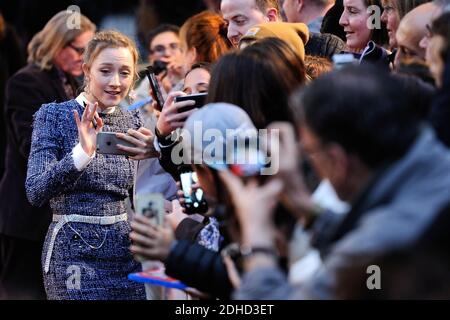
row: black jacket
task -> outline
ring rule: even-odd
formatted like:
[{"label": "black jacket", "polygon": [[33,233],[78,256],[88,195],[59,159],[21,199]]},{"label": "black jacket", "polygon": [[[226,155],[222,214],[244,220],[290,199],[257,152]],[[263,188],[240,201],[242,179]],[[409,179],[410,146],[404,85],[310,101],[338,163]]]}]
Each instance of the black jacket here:
[{"label": "black jacket", "polygon": [[25,65],[25,58],[22,52],[19,39],[14,29],[12,29],[7,24],[3,35],[0,35],[0,113],[0,180],[4,171],[4,162],[6,150],[6,125],[4,117],[4,102],[6,83],[9,78]]},{"label": "black jacket", "polygon": [[29,64],[20,70],[10,78],[7,84],[5,96],[5,117],[7,136],[7,142],[5,172],[0,183],[0,233],[6,235],[30,240],[43,241],[51,220],[51,212],[48,204],[40,208],[32,207],[27,200],[25,190],[25,181],[27,170],[27,165],[31,142],[33,114],[44,104],[55,101],[60,103],[69,99],[65,92],[61,81],[56,70],[42,71],[35,65]]},{"label": "black jacket", "polygon": [[220,253],[207,249],[200,245],[186,240],[178,240],[176,244],[172,249],[168,257],[165,261],[166,274],[181,281],[187,285],[221,299],[229,299],[233,288],[229,279],[227,270]]},{"label": "black jacket", "polygon": [[180,181],[180,176],[178,170],[179,166],[173,163],[171,155],[173,150],[177,144],[181,142],[177,137],[175,141],[171,141],[171,135],[165,138],[157,135],[158,141],[160,148],[160,154],[159,161],[162,168],[172,176],[175,181]]},{"label": "black jacket", "polygon": [[175,232],[176,237],[178,240],[171,250],[168,257],[165,262],[166,273],[170,276],[175,278],[194,288],[218,298],[223,299],[229,299],[233,289],[232,285],[228,277],[228,272],[220,254],[221,250],[230,243],[224,222],[218,225],[223,238],[220,244],[219,252],[212,251],[196,243],[198,234],[205,225],[190,218],[186,218],[178,226]]},{"label": "black jacket", "polygon": [[444,71],[443,76],[442,88],[439,90],[432,103],[431,111],[429,116],[429,120],[437,133],[438,138],[448,147],[450,147],[450,55],[446,62]]},{"label": "black jacket", "polygon": [[338,54],[346,50],[346,44],[338,37],[334,35],[330,34],[314,33],[310,33],[310,37],[308,41],[305,46],[305,51],[306,55],[317,56],[326,58],[330,60],[334,54]]}]

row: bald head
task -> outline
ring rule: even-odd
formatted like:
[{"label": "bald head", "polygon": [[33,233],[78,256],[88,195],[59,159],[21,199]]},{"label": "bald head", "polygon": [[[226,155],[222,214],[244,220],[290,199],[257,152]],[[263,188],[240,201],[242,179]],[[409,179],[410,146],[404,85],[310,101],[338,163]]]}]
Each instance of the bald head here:
[{"label": "bald head", "polygon": [[438,8],[433,2],[429,2],[416,7],[404,16],[400,23],[396,34],[396,38],[399,48],[400,54],[403,54],[407,56],[416,56],[422,59],[425,59],[425,49],[420,47],[419,43],[426,34],[427,32],[427,25],[431,25],[435,12]]}]

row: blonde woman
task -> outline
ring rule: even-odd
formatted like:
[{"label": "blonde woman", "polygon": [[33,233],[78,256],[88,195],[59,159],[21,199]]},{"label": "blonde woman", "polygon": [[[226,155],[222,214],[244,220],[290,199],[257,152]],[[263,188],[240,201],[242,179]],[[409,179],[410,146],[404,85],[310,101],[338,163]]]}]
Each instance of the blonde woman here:
[{"label": "blonde woman", "polygon": [[95,153],[97,133],[101,130],[105,132],[127,132],[138,137],[141,120],[137,112],[131,113],[117,107],[122,100],[126,98],[136,78],[137,51],[133,42],[121,33],[114,31],[104,31],[95,35],[88,45],[84,54],[85,89],[77,98],[63,103],[51,103],[42,106],[35,118],[26,184],[28,198],[33,205],[41,205],[49,200],[53,213],[53,221],[48,231],[42,256],[45,288],[49,299],[145,299],[144,286],[127,280],[127,274],[140,271],[140,264],[134,261],[128,249],[130,245],[128,234],[130,230],[124,201],[133,185],[134,162],[128,157]]},{"label": "blonde woman", "polygon": [[80,15],[80,27],[76,29],[68,29],[67,22],[71,14],[63,11],[51,18],[42,30],[33,37],[28,48],[28,64],[9,79],[5,93],[5,120],[7,136],[7,147],[5,163],[5,172],[0,184],[0,266],[0,299],[45,299],[40,260],[45,235],[51,220],[50,207],[45,203],[39,208],[31,206],[26,197],[25,182],[32,130],[32,115],[45,103],[66,101],[73,98],[78,87],[75,77],[82,75],[82,57],[84,48],[95,32],[95,26],[86,16]]}]

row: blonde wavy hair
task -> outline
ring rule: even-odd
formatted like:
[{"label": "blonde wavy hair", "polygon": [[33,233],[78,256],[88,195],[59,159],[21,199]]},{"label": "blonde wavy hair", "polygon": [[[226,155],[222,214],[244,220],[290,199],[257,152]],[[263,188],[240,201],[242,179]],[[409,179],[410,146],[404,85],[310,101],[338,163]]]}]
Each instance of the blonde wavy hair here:
[{"label": "blonde wavy hair", "polygon": [[[105,30],[95,34],[93,38],[88,44],[86,49],[84,53],[84,62],[89,70],[90,69],[95,59],[104,49],[111,48],[125,48],[129,50],[132,56],[133,60],[133,83],[130,89],[134,86],[134,82],[138,79],[138,70],[137,66],[139,59],[139,54],[134,41],[122,33],[115,30]],[[84,83],[83,88],[85,88],[87,84],[87,77],[84,77]]]},{"label": "blonde wavy hair", "polygon": [[40,31],[33,37],[28,46],[28,63],[34,63],[42,70],[50,70],[53,66],[53,61],[57,54],[77,37],[87,31],[95,32],[96,26],[84,15],[80,14],[80,28],[70,28],[68,22],[72,17],[72,13],[69,11],[61,11],[50,19],[41,31]]}]

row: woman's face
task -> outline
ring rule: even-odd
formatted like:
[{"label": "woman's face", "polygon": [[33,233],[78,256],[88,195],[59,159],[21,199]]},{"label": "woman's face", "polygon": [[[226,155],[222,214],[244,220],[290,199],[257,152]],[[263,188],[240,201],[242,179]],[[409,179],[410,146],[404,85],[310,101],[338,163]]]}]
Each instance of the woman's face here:
[{"label": "woman's face", "polygon": [[385,0],[381,2],[383,6],[383,11],[381,19],[386,25],[389,37],[389,45],[392,49],[397,47],[396,32],[398,28],[400,20],[400,17],[394,1],[390,0]]},{"label": "woman's face", "polygon": [[101,51],[94,60],[90,68],[83,64],[83,66],[88,83],[88,100],[99,103],[99,108],[104,108],[116,106],[126,97],[133,83],[133,76],[135,71],[133,57],[129,49],[123,48],[107,48]]},{"label": "woman's face", "polygon": [[183,91],[187,94],[207,93],[210,80],[210,73],[206,70],[202,68],[196,68],[188,73],[185,78],[184,83]]},{"label": "woman's face", "polygon": [[439,35],[435,35],[430,38],[426,52],[426,60],[429,66],[430,72],[432,75],[438,88],[442,88],[442,84],[443,72],[445,67],[445,63],[442,58],[441,53],[445,45],[445,38]]},{"label": "woman's face", "polygon": [[370,40],[371,38],[372,31],[368,28],[367,24],[371,14],[367,12],[367,8],[363,0],[343,0],[344,10],[342,15],[338,23],[343,27],[346,34],[346,43],[350,50],[357,52],[362,51]]},{"label": "woman's face", "polygon": [[82,66],[83,62],[83,52],[89,41],[93,38],[94,34],[92,31],[86,31],[78,36],[57,53],[54,59],[54,64],[59,68],[65,72],[75,77],[77,77],[83,74]]}]

